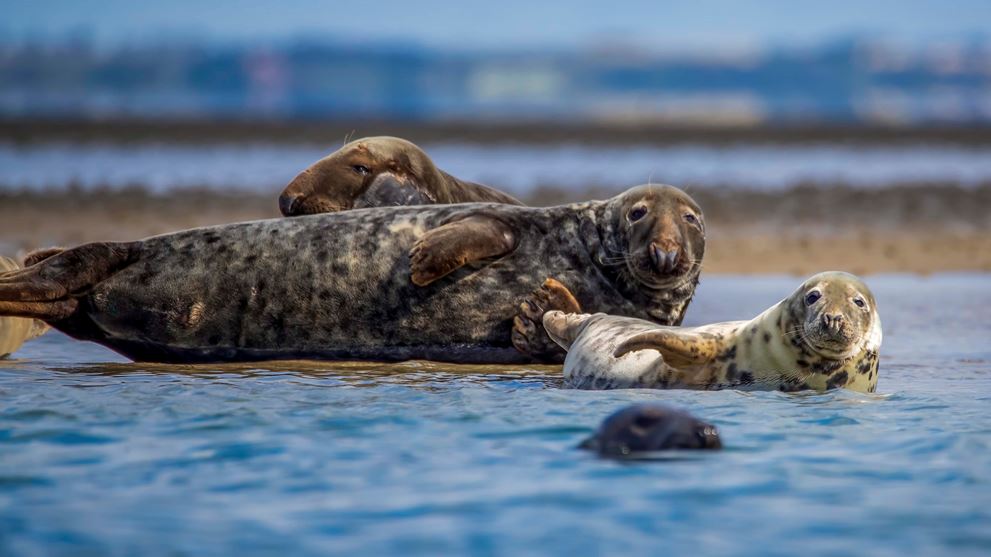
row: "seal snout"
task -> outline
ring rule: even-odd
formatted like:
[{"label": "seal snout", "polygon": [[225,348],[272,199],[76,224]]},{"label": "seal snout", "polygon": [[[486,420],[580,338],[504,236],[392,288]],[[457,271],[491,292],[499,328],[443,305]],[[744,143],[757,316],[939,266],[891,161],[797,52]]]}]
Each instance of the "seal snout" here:
[{"label": "seal snout", "polygon": [[680,248],[672,242],[664,242],[664,247],[656,242],[652,242],[649,247],[649,253],[652,263],[657,271],[662,274],[671,274],[676,270],[680,259]]},{"label": "seal snout", "polygon": [[840,313],[828,313],[824,312],[821,316],[821,321],[824,328],[828,331],[835,333],[841,332],[844,324],[844,316]]},{"label": "seal snout", "polygon": [[280,211],[282,215],[288,217],[297,215],[301,202],[303,196],[299,194],[293,194],[283,193],[279,198],[278,202]]}]

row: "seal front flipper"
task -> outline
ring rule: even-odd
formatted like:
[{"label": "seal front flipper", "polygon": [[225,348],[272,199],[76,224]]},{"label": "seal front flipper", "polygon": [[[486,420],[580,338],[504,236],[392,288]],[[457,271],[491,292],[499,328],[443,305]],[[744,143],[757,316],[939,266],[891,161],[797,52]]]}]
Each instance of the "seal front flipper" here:
[{"label": "seal front flipper", "polygon": [[628,339],[619,345],[614,352],[613,357],[619,358],[630,352],[648,349],[658,350],[668,365],[676,367],[704,364],[713,360],[719,353],[724,343],[722,338],[711,333],[699,332],[671,329],[661,329],[638,334]]},{"label": "seal front flipper", "polygon": [[473,215],[441,226],[425,233],[416,243],[410,252],[411,264],[411,281],[418,286],[426,286],[469,263],[504,255],[514,250],[518,241],[513,228],[499,219],[483,215]]},{"label": "seal front flipper", "polygon": [[567,314],[576,314],[581,313],[580,305],[568,288],[554,278],[547,278],[540,288],[528,295],[520,305],[520,309],[515,317],[511,337],[514,347],[520,352],[541,361],[558,362],[563,361],[566,346],[548,336],[549,330],[545,330],[545,314],[553,310]]},{"label": "seal front flipper", "polygon": [[31,317],[48,321],[54,321],[68,317],[76,308],[77,302],[73,296],[87,291],[129,264],[135,259],[139,242],[129,243],[92,243],[52,255],[24,269],[0,274],[0,315]]}]

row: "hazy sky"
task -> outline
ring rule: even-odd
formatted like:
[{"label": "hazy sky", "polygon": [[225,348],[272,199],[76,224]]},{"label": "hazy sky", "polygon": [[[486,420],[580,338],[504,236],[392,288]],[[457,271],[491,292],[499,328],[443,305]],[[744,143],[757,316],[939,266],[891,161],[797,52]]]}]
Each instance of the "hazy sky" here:
[{"label": "hazy sky", "polygon": [[101,41],[136,41],[180,36],[243,40],[284,38],[302,34],[333,39],[409,40],[430,45],[484,47],[540,45],[564,47],[585,44],[594,39],[613,38],[649,46],[686,47],[779,43],[812,43],[850,34],[876,34],[908,42],[964,36],[991,31],[991,0],[844,0],[794,1],[701,0],[668,3],[660,0],[541,2],[537,0],[442,1],[434,0],[382,0],[346,1],[287,0],[256,3],[250,0],[0,0],[0,32],[10,36],[57,36],[72,32],[88,32]]}]

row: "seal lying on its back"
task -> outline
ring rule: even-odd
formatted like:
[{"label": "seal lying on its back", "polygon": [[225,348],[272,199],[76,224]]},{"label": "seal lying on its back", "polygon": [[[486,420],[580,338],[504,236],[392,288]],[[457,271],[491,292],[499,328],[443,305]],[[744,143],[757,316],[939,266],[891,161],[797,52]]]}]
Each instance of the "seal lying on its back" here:
[{"label": "seal lying on its back", "polygon": [[519,201],[509,195],[484,185],[460,180],[437,168],[424,151],[409,141],[392,137],[370,137],[350,142],[337,151],[315,163],[301,173],[284,189],[279,199],[280,210],[286,217],[372,207],[479,202],[491,202],[522,205]]},{"label": "seal lying on its back", "polygon": [[[76,338],[100,343],[134,359],[169,362],[220,361],[299,358],[378,360],[430,359],[450,362],[499,363],[532,362],[536,357],[515,351],[510,334],[519,302],[551,274],[568,286],[581,303],[592,310],[650,318],[662,323],[679,323],[695,290],[704,246],[699,209],[687,194],[670,186],[640,186],[609,200],[546,208],[530,208],[499,204],[470,204],[371,209],[196,229],[128,243],[93,243],[58,253],[27,269],[0,275],[0,315],[38,317]],[[658,263],[658,244],[668,246],[677,237],[678,264]]]},{"label": "seal lying on its back", "polygon": [[872,293],[860,279],[847,273],[827,272],[810,277],[793,294],[750,321],[729,322],[689,328],[663,327],[639,319],[606,315],[571,314],[549,310],[544,316],[544,325],[551,338],[568,350],[564,371],[567,384],[579,388],[629,388],[633,387],[717,389],[726,388],[775,389],[790,391],[843,387],[864,392],[875,392],[878,376],[878,352],[882,337],[881,325]]},{"label": "seal lying on its back", "polygon": [[721,449],[722,443],[716,427],[700,420],[685,412],[657,404],[642,403],[630,406],[620,410],[607,417],[593,436],[582,442],[579,448],[594,450],[601,456],[612,457],[635,457],[641,454],[665,450]]},{"label": "seal lying on its back", "polygon": [[[48,326],[38,320],[13,317],[0,317],[0,358],[8,356],[18,349],[26,341],[41,335],[47,330]],[[21,267],[14,260],[0,255],[0,272],[16,270]]]}]

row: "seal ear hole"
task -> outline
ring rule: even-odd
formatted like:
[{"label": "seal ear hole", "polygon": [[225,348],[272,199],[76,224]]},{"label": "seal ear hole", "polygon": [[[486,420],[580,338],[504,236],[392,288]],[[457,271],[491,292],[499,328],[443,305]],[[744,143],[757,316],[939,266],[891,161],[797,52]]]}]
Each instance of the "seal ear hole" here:
[{"label": "seal ear hole", "polygon": [[638,206],[633,208],[632,208],[628,215],[628,217],[631,222],[635,222],[641,220],[648,212],[646,206]]},{"label": "seal ear hole", "polygon": [[366,165],[356,164],[351,167],[354,172],[360,175],[365,176],[370,175],[371,171]]},{"label": "seal ear hole", "polygon": [[821,293],[817,290],[813,290],[806,294],[805,301],[806,305],[810,306],[817,302],[821,297]]}]

